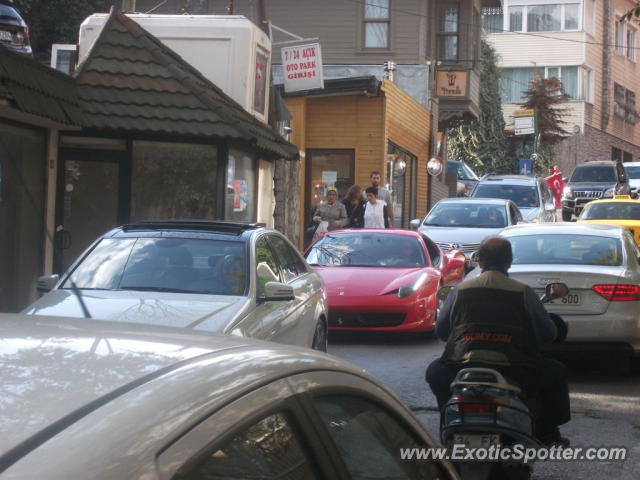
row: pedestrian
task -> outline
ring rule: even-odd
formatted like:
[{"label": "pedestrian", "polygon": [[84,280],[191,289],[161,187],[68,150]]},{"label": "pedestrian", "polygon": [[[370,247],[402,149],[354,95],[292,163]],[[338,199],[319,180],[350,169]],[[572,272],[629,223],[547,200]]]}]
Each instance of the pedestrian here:
[{"label": "pedestrian", "polygon": [[313,237],[313,241],[315,241],[323,236],[326,232],[343,227],[348,221],[346,210],[344,204],[338,201],[338,191],[333,187],[328,187],[326,195],[327,200],[317,206],[312,220],[319,225]]},{"label": "pedestrian", "polygon": [[387,189],[380,186],[381,178],[381,173],[377,170],[373,170],[370,175],[371,186],[376,188],[378,191],[377,199],[384,201],[387,206],[389,219],[389,225],[393,225],[394,220],[393,213],[393,208],[391,198],[391,192]]},{"label": "pedestrian", "polygon": [[342,202],[345,207],[348,219],[346,226],[348,228],[364,228],[364,209],[365,203],[362,199],[362,188],[357,185],[352,185],[348,190]]},{"label": "pedestrian", "polygon": [[364,221],[364,228],[389,228],[388,208],[385,201],[378,199],[378,189],[375,187],[370,187],[365,190],[368,201],[365,206]]}]

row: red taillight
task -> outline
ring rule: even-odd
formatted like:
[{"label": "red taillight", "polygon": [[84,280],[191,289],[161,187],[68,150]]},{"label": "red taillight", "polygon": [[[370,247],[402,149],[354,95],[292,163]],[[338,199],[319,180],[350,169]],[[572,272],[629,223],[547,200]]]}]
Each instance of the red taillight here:
[{"label": "red taillight", "polygon": [[607,284],[603,285],[594,285],[591,289],[609,301],[640,301],[640,288],[638,285],[628,284]]},{"label": "red taillight", "polygon": [[452,404],[452,409],[465,414],[485,414],[494,413],[496,409],[501,403],[498,398],[487,396],[469,396],[457,395],[451,398],[449,403]]}]

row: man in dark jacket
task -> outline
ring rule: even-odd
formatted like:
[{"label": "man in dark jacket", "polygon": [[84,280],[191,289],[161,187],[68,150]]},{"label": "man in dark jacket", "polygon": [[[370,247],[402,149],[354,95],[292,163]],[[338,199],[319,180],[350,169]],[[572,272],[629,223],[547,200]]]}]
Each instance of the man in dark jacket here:
[{"label": "man in dark jacket", "polygon": [[508,377],[515,378],[524,391],[539,398],[542,407],[537,419],[537,437],[546,444],[569,444],[560,435],[558,426],[570,420],[569,398],[566,368],[559,362],[541,356],[539,346],[554,340],[557,334],[556,327],[536,294],[530,287],[508,277],[507,273],[512,261],[512,250],[509,241],[500,237],[492,237],[482,242],[478,251],[478,261],[482,272],[480,276],[463,282],[449,294],[439,314],[436,325],[436,335],[447,343],[441,358],[431,363],[426,372],[426,379],[436,397],[441,411],[451,396],[450,385],[459,369],[474,366],[486,366],[496,369]]}]

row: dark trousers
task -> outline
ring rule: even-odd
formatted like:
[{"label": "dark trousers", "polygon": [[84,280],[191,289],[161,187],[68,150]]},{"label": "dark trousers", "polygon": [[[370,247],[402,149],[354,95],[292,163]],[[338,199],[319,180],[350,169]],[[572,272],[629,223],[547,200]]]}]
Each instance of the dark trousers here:
[{"label": "dark trousers", "polygon": [[570,405],[567,374],[567,369],[562,363],[552,359],[543,357],[539,361],[538,365],[530,367],[497,367],[484,364],[447,364],[440,358],[433,361],[426,370],[426,380],[437,399],[439,409],[442,411],[451,395],[450,385],[460,369],[472,367],[487,367],[494,368],[507,377],[514,378],[528,397],[535,398],[540,404],[535,416],[536,424],[536,436],[542,436],[550,433],[560,425],[567,423],[570,419]]}]

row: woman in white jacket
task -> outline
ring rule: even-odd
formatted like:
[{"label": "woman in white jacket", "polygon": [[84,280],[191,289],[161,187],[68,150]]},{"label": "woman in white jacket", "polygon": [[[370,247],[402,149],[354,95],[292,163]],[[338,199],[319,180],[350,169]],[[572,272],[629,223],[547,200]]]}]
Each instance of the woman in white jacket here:
[{"label": "woman in white jacket", "polygon": [[365,206],[364,221],[364,228],[389,228],[389,223],[386,202],[377,198],[378,192],[377,187],[370,187],[365,190],[368,202]]}]

